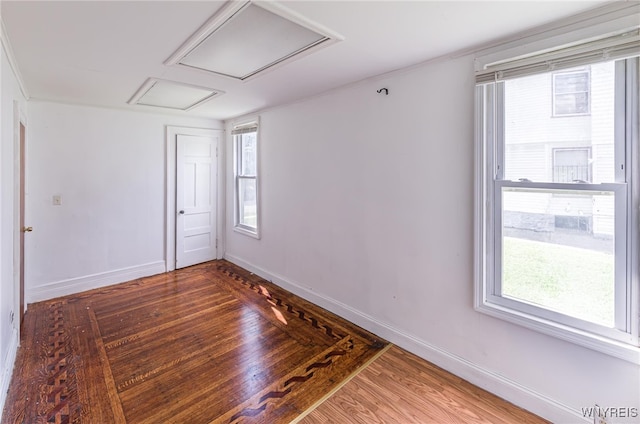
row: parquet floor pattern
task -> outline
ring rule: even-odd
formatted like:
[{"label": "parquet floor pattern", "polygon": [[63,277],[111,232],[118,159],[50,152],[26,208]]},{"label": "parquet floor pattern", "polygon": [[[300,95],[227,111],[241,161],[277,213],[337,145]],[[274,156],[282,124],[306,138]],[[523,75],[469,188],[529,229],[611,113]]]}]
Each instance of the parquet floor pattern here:
[{"label": "parquet floor pattern", "polygon": [[100,423],[286,423],[297,417],[386,346],[386,342],[338,317],[309,303],[226,261],[215,261],[185,269],[31,305],[26,316],[23,339],[3,416],[3,423]]}]

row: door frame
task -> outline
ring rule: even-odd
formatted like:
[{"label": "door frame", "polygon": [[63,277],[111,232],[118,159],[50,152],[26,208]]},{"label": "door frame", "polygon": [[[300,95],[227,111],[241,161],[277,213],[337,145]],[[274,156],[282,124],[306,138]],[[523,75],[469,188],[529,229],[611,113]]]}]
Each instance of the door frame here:
[{"label": "door frame", "polygon": [[[14,233],[13,261],[14,295],[14,307],[13,326],[17,333],[19,341],[21,338],[21,316],[27,310],[26,293],[26,270],[22,276],[21,269],[21,262],[26,258],[26,239],[23,246],[21,243],[22,230],[21,225],[21,215],[24,214],[25,223],[28,222],[28,217],[26,203],[26,198],[28,194],[28,176],[26,172],[27,167],[28,139],[28,128],[27,117],[20,105],[19,101],[13,100],[13,128],[14,150],[14,164],[13,168],[14,174],[14,203],[13,223]],[[21,174],[23,171],[21,155],[24,155],[24,187],[21,183]],[[21,143],[21,126],[24,126],[24,143]],[[24,205],[21,205],[21,191],[24,191],[25,199]],[[22,311],[20,310],[21,304],[21,296],[24,302]],[[23,287],[21,281],[25,283]]]},{"label": "door frame", "polygon": [[166,201],[165,210],[165,221],[166,225],[165,236],[165,267],[167,272],[176,270],[176,220],[177,214],[176,207],[176,174],[177,146],[176,140],[178,135],[200,136],[207,137],[218,137],[217,152],[216,211],[216,223],[217,247],[216,251],[217,259],[222,259],[224,255],[225,182],[224,151],[225,142],[223,129],[212,129],[172,126],[166,126],[166,170],[165,197]]}]

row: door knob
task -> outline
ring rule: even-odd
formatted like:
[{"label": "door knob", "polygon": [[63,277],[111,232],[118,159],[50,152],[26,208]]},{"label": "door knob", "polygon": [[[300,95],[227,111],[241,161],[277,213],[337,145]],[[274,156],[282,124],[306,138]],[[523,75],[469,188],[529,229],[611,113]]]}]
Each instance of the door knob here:
[{"label": "door knob", "polygon": [[180,214],[182,215],[186,212],[184,210],[180,210],[179,213]]},{"label": "door knob", "polygon": [[30,227],[23,227],[23,232],[31,232],[33,231],[33,227],[29,226]]}]

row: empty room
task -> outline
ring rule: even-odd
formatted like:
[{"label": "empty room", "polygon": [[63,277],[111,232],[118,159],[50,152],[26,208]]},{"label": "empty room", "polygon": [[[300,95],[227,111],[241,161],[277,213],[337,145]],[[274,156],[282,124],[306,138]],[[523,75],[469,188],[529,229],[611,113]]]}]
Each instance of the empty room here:
[{"label": "empty room", "polygon": [[3,423],[186,423],[637,423],[640,419],[640,1],[420,1],[328,0],[0,1],[0,405]]}]

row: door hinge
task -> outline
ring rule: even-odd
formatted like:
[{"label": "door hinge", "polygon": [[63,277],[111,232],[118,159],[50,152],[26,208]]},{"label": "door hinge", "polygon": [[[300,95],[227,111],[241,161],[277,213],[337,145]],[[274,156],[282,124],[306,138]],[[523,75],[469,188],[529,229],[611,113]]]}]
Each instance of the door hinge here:
[{"label": "door hinge", "polygon": [[216,239],[215,242],[215,247],[217,250],[218,246],[218,239]]}]

